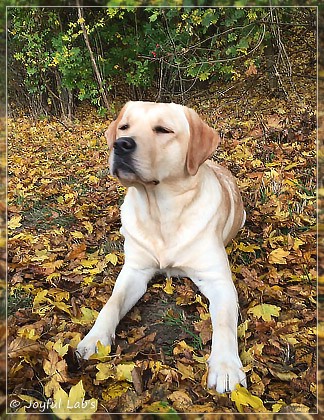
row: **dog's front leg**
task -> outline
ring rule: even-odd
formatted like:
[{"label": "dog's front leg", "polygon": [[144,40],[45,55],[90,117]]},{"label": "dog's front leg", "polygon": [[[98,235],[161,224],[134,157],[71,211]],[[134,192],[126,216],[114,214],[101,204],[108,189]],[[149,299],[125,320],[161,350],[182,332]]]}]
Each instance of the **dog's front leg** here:
[{"label": "dog's front leg", "polygon": [[242,368],[242,364],[238,354],[237,331],[238,306],[237,293],[231,277],[231,273],[228,264],[226,255],[226,262],[221,260],[217,269],[214,273],[202,274],[199,279],[195,282],[201,291],[208,299],[210,303],[209,308],[213,329],[211,353],[208,362],[209,367],[207,384],[209,388],[215,388],[217,392],[221,393],[233,390],[238,383],[246,387],[246,377]]},{"label": "dog's front leg", "polygon": [[100,312],[95,323],[90,331],[77,346],[77,352],[80,357],[87,359],[96,351],[96,347],[98,340],[104,345],[111,344],[115,336],[115,330],[119,322],[126,314],[137,302],[143,295],[146,291],[148,282],[154,274],[154,270],[150,269],[134,269],[124,265],[117,279],[112,295]]}]

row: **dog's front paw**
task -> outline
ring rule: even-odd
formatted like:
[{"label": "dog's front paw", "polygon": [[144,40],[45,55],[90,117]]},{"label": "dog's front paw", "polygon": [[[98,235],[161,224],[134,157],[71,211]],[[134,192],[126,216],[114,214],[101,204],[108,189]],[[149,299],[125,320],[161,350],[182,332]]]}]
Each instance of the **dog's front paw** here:
[{"label": "dog's front paw", "polygon": [[242,368],[242,363],[239,359],[232,363],[228,360],[213,361],[209,361],[209,365],[208,374],[207,384],[208,388],[216,389],[216,391],[220,393],[229,392],[234,390],[236,385],[239,384],[245,387],[247,386],[246,381],[246,376]]},{"label": "dog's front paw", "polygon": [[112,338],[107,335],[94,332],[90,331],[77,346],[76,352],[79,357],[85,359],[89,359],[89,357],[93,354],[97,352],[97,345],[98,341],[100,341],[102,345],[106,346],[111,344]]}]

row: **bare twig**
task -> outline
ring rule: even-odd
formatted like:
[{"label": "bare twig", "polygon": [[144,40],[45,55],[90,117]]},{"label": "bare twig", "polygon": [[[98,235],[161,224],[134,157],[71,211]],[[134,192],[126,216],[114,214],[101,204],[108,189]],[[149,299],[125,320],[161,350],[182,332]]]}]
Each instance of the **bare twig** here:
[{"label": "bare twig", "polygon": [[77,3],[78,15],[85,43],[87,47],[90,57],[93,69],[97,79],[99,86],[101,95],[106,108],[108,109],[109,107],[109,102],[105,92],[104,86],[99,69],[96,62],[90,43],[88,34],[86,29],[84,17],[83,13],[83,9],[80,5],[78,1]]}]

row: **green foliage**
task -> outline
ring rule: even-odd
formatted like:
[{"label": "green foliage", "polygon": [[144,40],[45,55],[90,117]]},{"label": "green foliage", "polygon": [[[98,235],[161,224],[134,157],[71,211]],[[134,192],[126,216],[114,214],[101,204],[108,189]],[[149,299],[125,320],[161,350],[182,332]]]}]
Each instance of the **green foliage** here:
[{"label": "green foliage", "polygon": [[[128,86],[136,93],[150,89],[159,100],[172,99],[176,94],[183,101],[185,93],[201,82],[238,80],[252,66],[257,69],[265,46],[271,43],[272,29],[272,14],[269,8],[213,7],[169,7],[164,8],[146,7],[83,8],[84,18],[78,17],[78,8],[25,8],[11,7],[9,11],[9,70],[14,74],[9,79],[9,89],[17,78],[27,91],[27,95],[38,95],[40,103],[45,102],[49,112],[62,111],[67,103],[86,100],[99,107],[102,115],[108,106],[102,99],[103,94],[114,88],[117,93],[123,86]],[[282,22],[295,21],[305,22],[305,14],[316,13],[310,9],[276,9],[277,18]],[[102,80],[100,84],[94,70],[95,64]]]}]

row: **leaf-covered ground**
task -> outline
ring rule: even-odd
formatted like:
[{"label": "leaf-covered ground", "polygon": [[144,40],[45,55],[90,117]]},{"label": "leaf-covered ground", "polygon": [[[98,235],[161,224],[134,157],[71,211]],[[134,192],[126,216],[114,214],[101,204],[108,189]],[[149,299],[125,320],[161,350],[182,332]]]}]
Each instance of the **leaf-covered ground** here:
[{"label": "leaf-covered ground", "polygon": [[116,277],[123,263],[122,238],[119,233],[119,208],[126,191],[108,174],[108,151],[103,134],[110,121],[99,118],[94,110],[86,106],[80,108],[74,123],[63,123],[55,119],[32,121],[26,116],[9,121],[8,256],[9,265],[8,340],[8,376],[9,410],[17,412],[56,412],[62,419],[76,411],[90,416],[92,412],[225,413],[248,412],[316,412],[316,406],[316,208],[316,88],[312,78],[294,80],[289,101],[285,95],[271,97],[266,87],[266,76],[252,74],[223,96],[219,95],[222,87],[215,85],[212,91],[203,92],[189,103],[211,125],[221,130],[223,141],[213,158],[229,168],[237,177],[247,212],[247,224],[227,248],[240,303],[239,335],[240,353],[248,378],[248,391],[240,387],[229,395],[221,395],[206,389],[206,360],[210,352],[211,328],[207,302],[188,279],[153,278],[146,294],[118,326],[115,346],[100,349],[99,354],[87,361],[79,362],[74,355],[75,346],[88,331],[101,308],[111,294]]},{"label": "leaf-covered ground", "polygon": [[6,298],[6,274],[7,270],[6,261],[6,202],[6,144],[5,140],[6,130],[3,110],[0,104],[0,391],[0,412],[5,411],[6,401],[6,397],[5,393],[6,385]]}]

